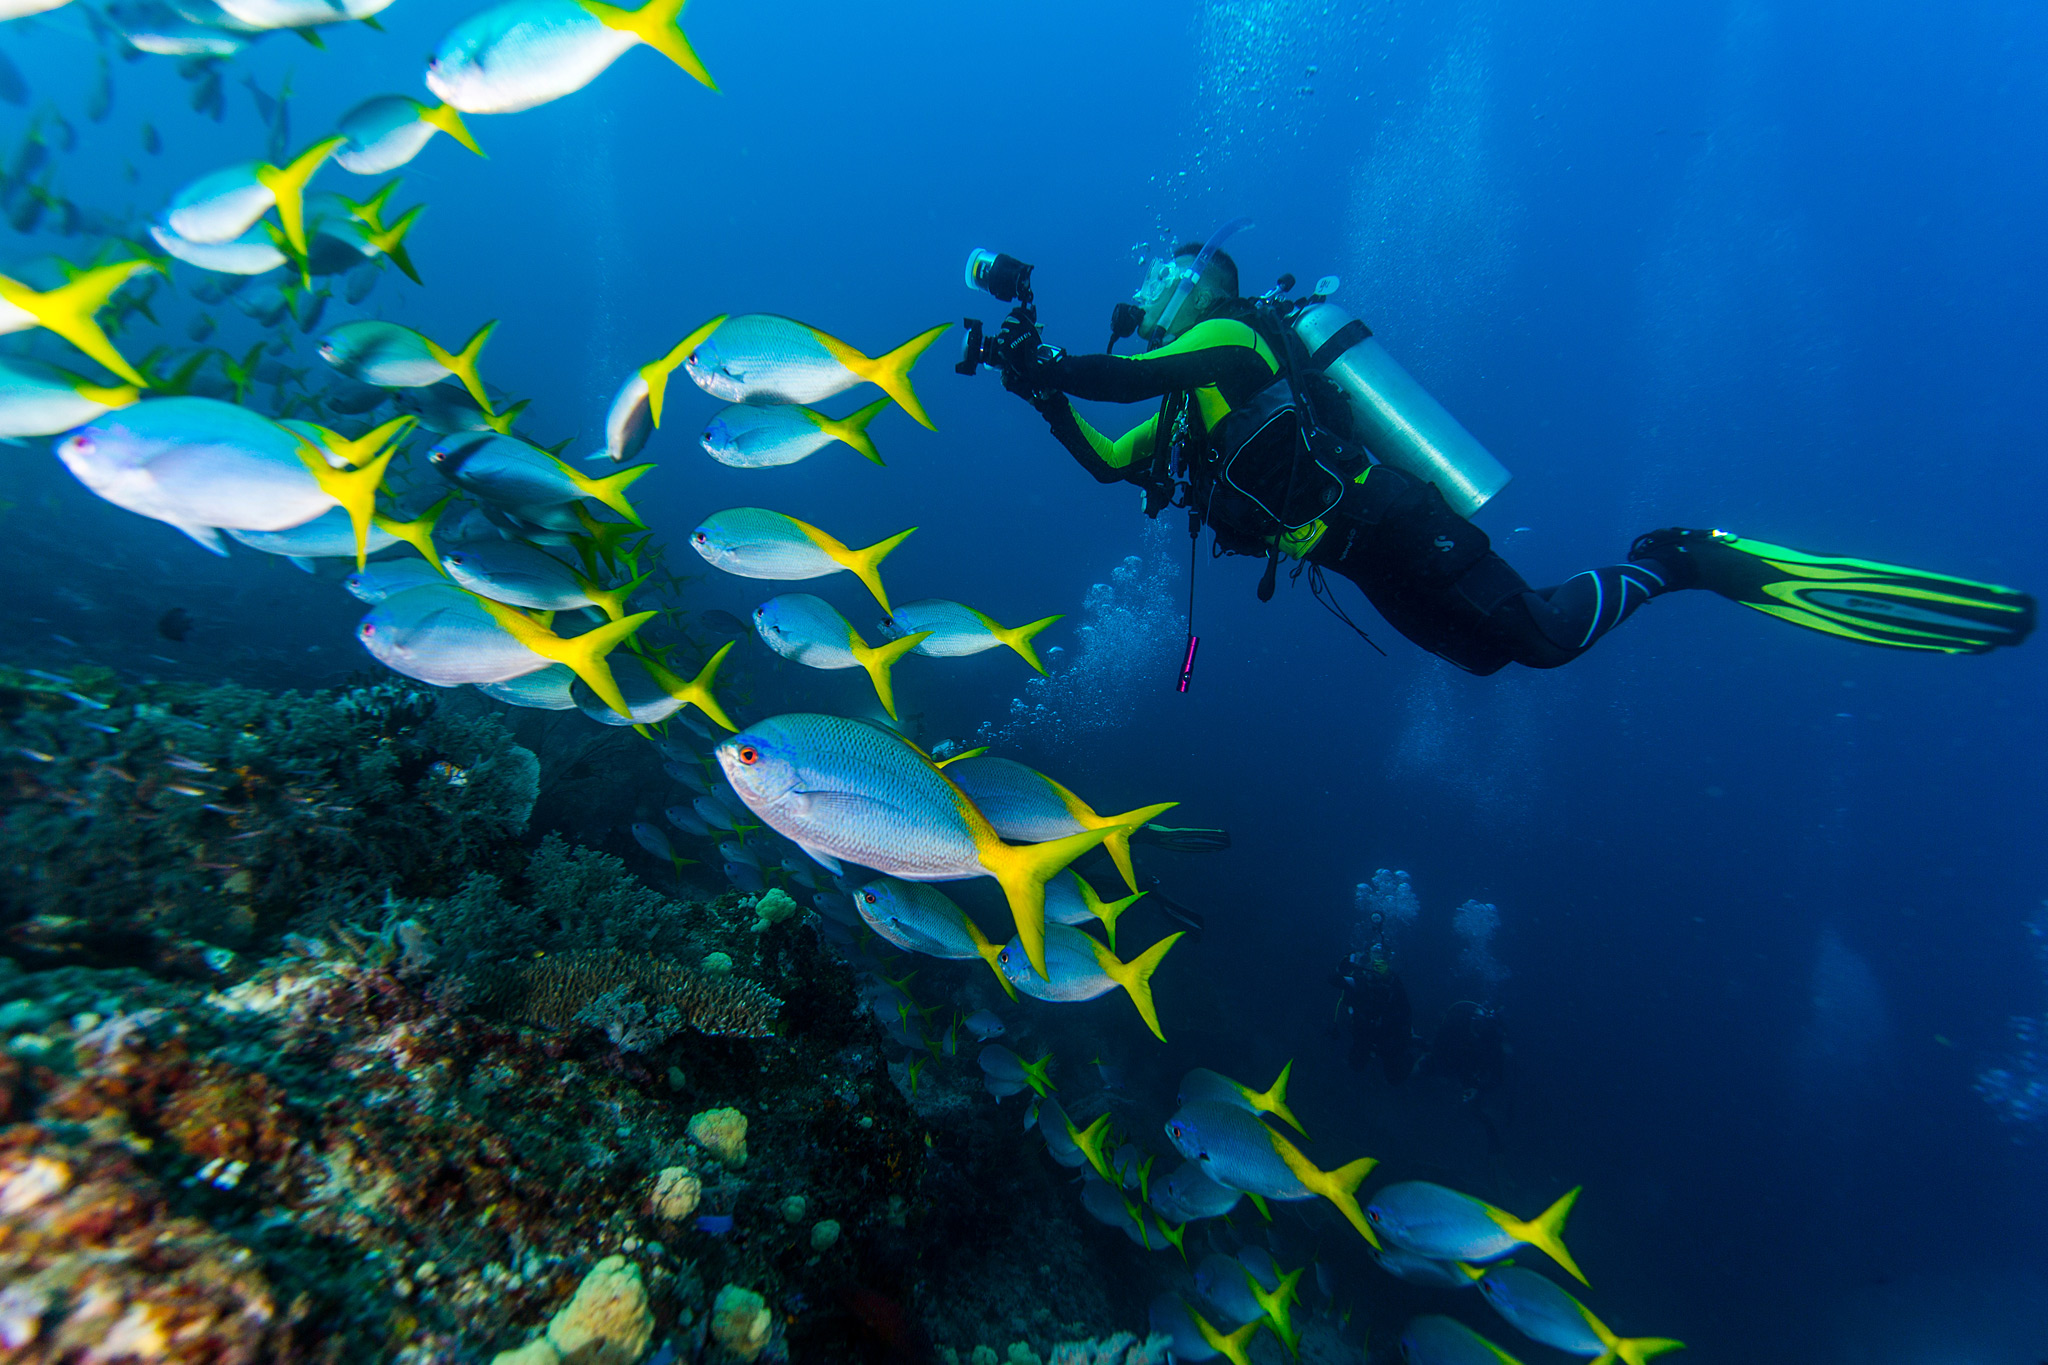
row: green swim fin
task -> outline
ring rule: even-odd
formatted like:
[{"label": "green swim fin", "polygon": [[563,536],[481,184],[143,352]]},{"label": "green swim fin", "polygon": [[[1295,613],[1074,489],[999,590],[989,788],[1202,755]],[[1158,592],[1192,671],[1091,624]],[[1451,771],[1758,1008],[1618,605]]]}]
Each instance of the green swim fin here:
[{"label": "green swim fin", "polygon": [[2034,597],[2010,588],[1874,561],[1814,554],[1714,531],[1672,528],[1640,536],[1630,551],[1631,561],[1665,569],[1670,589],[1701,587],[1800,627],[1881,647],[1955,654],[1977,654],[2023,642],[2035,626],[2037,607]]}]

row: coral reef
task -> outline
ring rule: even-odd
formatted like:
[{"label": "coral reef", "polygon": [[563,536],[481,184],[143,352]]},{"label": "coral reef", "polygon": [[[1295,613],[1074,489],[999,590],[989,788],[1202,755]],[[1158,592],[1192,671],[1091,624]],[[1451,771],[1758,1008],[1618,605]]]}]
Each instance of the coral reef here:
[{"label": "coral reef", "polygon": [[559,755],[528,753],[494,719],[396,684],[309,695],[137,688],[78,671],[62,689],[0,673],[0,721],[12,738],[0,832],[12,878],[0,894],[0,1348],[6,1361],[327,1362],[565,1365],[570,1361],[931,1360],[1004,1341],[1037,1358],[1142,1320],[1158,1274],[1129,1275],[1131,1248],[1077,1216],[1063,1173],[987,1094],[970,1053],[936,1040],[900,1089],[879,1017],[926,1018],[934,984],[971,1013],[988,987],[965,968],[876,993],[884,964],[782,895],[680,899],[644,885],[620,859],[545,829],[526,832],[527,812],[576,804],[534,795],[535,773],[564,772]]},{"label": "coral reef", "polygon": [[557,1030],[583,1024],[604,1030],[622,1051],[646,1051],[686,1027],[713,1037],[763,1038],[772,1036],[781,1001],[757,985],[726,973],[707,971],[667,959],[638,956],[611,950],[592,950],[550,956],[490,975],[483,986],[486,998],[512,1018]]},{"label": "coral reef", "polygon": [[4,752],[5,812],[0,821],[0,925],[17,956],[36,965],[144,963],[205,978],[267,932],[353,917],[388,896],[433,896],[453,892],[472,871],[497,868],[513,855],[536,799],[538,762],[492,718],[441,705],[431,691],[388,682],[340,691],[275,696],[240,687],[140,686],[75,676],[62,691],[12,670],[0,670],[0,748]]}]

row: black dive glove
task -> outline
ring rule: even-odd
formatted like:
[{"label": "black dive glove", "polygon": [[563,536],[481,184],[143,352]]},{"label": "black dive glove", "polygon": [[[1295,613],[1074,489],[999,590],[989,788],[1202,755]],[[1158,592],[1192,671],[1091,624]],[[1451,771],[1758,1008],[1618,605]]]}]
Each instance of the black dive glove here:
[{"label": "black dive glove", "polygon": [[1023,397],[1042,412],[1063,396],[1051,381],[1050,370],[1065,354],[1062,349],[1043,342],[1036,324],[1012,313],[1005,321],[994,342],[1004,388]]}]

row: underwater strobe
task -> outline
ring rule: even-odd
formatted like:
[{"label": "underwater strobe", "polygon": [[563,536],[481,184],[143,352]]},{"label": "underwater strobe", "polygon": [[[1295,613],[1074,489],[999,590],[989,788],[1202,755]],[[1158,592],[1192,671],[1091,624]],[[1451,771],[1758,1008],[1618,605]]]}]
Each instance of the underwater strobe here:
[{"label": "underwater strobe", "polygon": [[983,291],[1000,301],[1015,304],[1002,332],[994,340],[986,337],[981,319],[963,318],[964,334],[961,358],[955,367],[957,373],[973,376],[981,366],[1003,369],[1007,347],[1005,341],[1028,335],[1033,345],[1037,343],[1037,322],[1030,280],[1034,266],[1015,257],[980,247],[970,253],[964,270],[965,282],[971,288]]}]

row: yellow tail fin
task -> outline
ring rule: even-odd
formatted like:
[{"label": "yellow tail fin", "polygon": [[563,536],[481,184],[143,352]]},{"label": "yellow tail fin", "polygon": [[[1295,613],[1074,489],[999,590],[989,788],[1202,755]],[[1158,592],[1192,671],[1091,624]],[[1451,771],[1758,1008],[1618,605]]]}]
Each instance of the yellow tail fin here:
[{"label": "yellow tail fin", "polygon": [[918,335],[897,348],[877,357],[869,358],[854,348],[814,329],[814,334],[832,355],[851,372],[881,388],[916,421],[928,429],[935,429],[910,383],[909,372],[919,358],[952,324],[943,324]]},{"label": "yellow tail fin", "polygon": [[350,466],[359,467],[383,454],[387,446],[397,443],[418,420],[410,415],[403,415],[386,422],[357,438],[345,438],[335,431],[313,424],[319,433],[321,443],[329,453],[346,461]]},{"label": "yellow tail fin", "polygon": [[494,414],[487,411],[482,415],[486,426],[501,435],[511,435],[511,429],[517,420],[530,405],[532,399],[522,399],[509,405],[502,411]]},{"label": "yellow tail fin", "polygon": [[1110,833],[1108,829],[1087,830],[1056,840],[1027,845],[1004,844],[968,799],[956,790],[956,798],[971,815],[969,823],[975,837],[979,861],[1004,890],[1019,939],[1035,972],[1042,978],[1049,979],[1045,963],[1044,895],[1046,882],[1082,854],[1103,843]]},{"label": "yellow tail fin", "polygon": [[582,635],[562,638],[514,608],[471,594],[498,624],[528,649],[551,661],[567,664],[615,713],[630,718],[631,713],[604,657],[659,613],[645,612],[602,625]]},{"label": "yellow tail fin", "polygon": [[493,410],[477,370],[477,360],[483,347],[496,327],[498,320],[491,320],[478,329],[458,352],[451,353],[429,339],[422,338],[431,358],[455,375],[488,417]]},{"label": "yellow tail fin", "polygon": [[669,695],[697,708],[728,732],[736,732],[738,728],[729,718],[717,700],[712,689],[719,668],[737,641],[729,641],[718,650],[693,679],[686,683],[668,669],[651,660],[644,661],[650,674]]},{"label": "yellow tail fin", "polygon": [[609,589],[600,587],[595,580],[581,574],[574,574],[575,580],[585,594],[604,614],[608,620],[619,620],[626,614],[625,608],[631,593],[639,588],[653,574],[651,569],[626,583]]},{"label": "yellow tail fin", "polygon": [[1277,1132],[1268,1130],[1268,1137],[1275,1151],[1295,1176],[1306,1188],[1330,1201],[1376,1250],[1381,1245],[1358,1203],[1354,1193],[1377,1163],[1375,1158],[1361,1158],[1328,1173],[1316,1167],[1286,1139]]},{"label": "yellow tail fin", "polygon": [[449,135],[475,154],[487,158],[473,138],[456,109],[446,104],[442,104],[431,109],[421,109],[420,120]]},{"label": "yellow tail fin", "polygon": [[400,521],[377,513],[372,522],[380,529],[413,547],[445,577],[447,572],[442,565],[433,538],[433,531],[441,515],[458,494],[451,492],[437,501],[418,517],[410,521]]},{"label": "yellow tail fin", "polygon": [[394,223],[387,227],[367,231],[364,236],[365,241],[386,256],[415,284],[423,284],[404,244],[404,239],[426,206],[422,204],[410,208]]},{"label": "yellow tail fin", "polygon": [[1085,1130],[1075,1130],[1070,1119],[1066,1121],[1068,1134],[1099,1177],[1113,1185],[1120,1185],[1119,1179],[1111,1170],[1105,1152],[1109,1134],[1110,1115],[1106,1112],[1096,1118]]},{"label": "yellow tail fin", "polygon": [[1249,1365],[1247,1350],[1249,1340],[1266,1319],[1255,1319],[1242,1325],[1227,1335],[1219,1332],[1196,1310],[1190,1306],[1188,1310],[1190,1318],[1205,1341],[1234,1365]]},{"label": "yellow tail fin", "polygon": [[866,429],[874,417],[889,406],[890,400],[885,397],[859,409],[843,418],[834,419],[808,408],[798,408],[820,431],[850,446],[878,466],[885,465]]},{"label": "yellow tail fin", "polygon": [[972,918],[963,914],[962,920],[977,953],[995,974],[1007,996],[1013,1000],[1017,999],[1017,991],[998,962],[1004,945],[991,942],[980,930]]},{"label": "yellow tail fin", "polygon": [[1185,1264],[1186,1252],[1184,1244],[1186,1222],[1169,1227],[1161,1216],[1154,1213],[1154,1221],[1160,1235],[1180,1253]]},{"label": "yellow tail fin", "polygon": [[577,0],[581,7],[609,28],[630,33],[641,42],[661,53],[706,87],[718,89],[677,23],[687,0],[650,0],[638,10],[626,10],[592,0]]},{"label": "yellow tail fin", "polygon": [[1608,1343],[1608,1349],[1594,1364],[1618,1359],[1626,1365],[1643,1365],[1652,1358],[1685,1348],[1685,1343],[1673,1339],[1657,1338],[1616,1338]]},{"label": "yellow tail fin", "polygon": [[1246,1196],[1252,1203],[1264,1221],[1271,1222],[1272,1218],[1267,1202],[1263,1196],[1252,1192],[1246,1192]]},{"label": "yellow tail fin", "polygon": [[1094,944],[1095,957],[1103,972],[1127,991],[1150,1030],[1163,1042],[1165,1038],[1158,1019],[1150,985],[1150,980],[1167,951],[1184,935],[1178,931],[1154,945],[1129,963],[1121,961],[1100,943]]},{"label": "yellow tail fin", "polygon": [[307,250],[304,222],[303,196],[307,183],[332,154],[347,142],[346,137],[334,136],[317,143],[284,167],[264,165],[257,168],[255,178],[272,196],[275,201],[281,226],[293,252],[303,261]]},{"label": "yellow tail fin", "polygon": [[1049,1052],[1045,1052],[1033,1063],[1021,1063],[1027,1082],[1040,1097],[1044,1097],[1057,1087],[1049,1080],[1048,1067],[1053,1055]]},{"label": "yellow tail fin", "polygon": [[117,289],[138,272],[159,268],[147,260],[134,260],[94,268],[50,292],[40,292],[0,275],[0,300],[33,316],[36,324],[60,336],[130,384],[146,389],[150,382],[121,356],[94,317]]},{"label": "yellow tail fin", "polygon": [[139,401],[142,391],[133,384],[110,386],[95,385],[82,380],[76,380],[72,385],[72,391],[80,397],[111,409],[120,409]]},{"label": "yellow tail fin", "polygon": [[1286,1103],[1286,1088],[1291,1075],[1291,1058],[1270,1088],[1264,1092],[1246,1092],[1245,1097],[1255,1110],[1273,1114],[1291,1126],[1306,1139],[1307,1135],[1304,1127],[1291,1112]]},{"label": "yellow tail fin", "polygon": [[720,314],[696,328],[660,358],[641,367],[639,373],[647,385],[650,417],[657,430],[661,423],[666,387],[672,372],[725,321],[728,315]]},{"label": "yellow tail fin", "polygon": [[367,556],[367,537],[375,512],[375,498],[389,464],[397,452],[396,445],[361,467],[338,468],[332,465],[323,451],[300,436],[298,455],[322,492],[346,510],[353,528],[358,569],[364,568]]},{"label": "yellow tail fin", "polygon": [[934,761],[934,766],[942,769],[952,763],[966,759],[980,756],[988,752],[988,746],[981,746],[973,749],[954,754],[944,759]]},{"label": "yellow tail fin", "polygon": [[1582,1188],[1574,1187],[1556,1201],[1535,1219],[1525,1222],[1501,1210],[1487,1206],[1488,1216],[1501,1227],[1522,1242],[1542,1251],[1583,1284],[1589,1283],[1563,1244],[1562,1238],[1565,1222]]},{"label": "yellow tail fin", "polygon": [[1031,642],[1035,636],[1054,623],[1062,619],[1064,615],[1055,615],[1013,628],[1002,627],[986,616],[981,616],[994,637],[1017,653],[1037,672],[1043,675],[1046,671]]},{"label": "yellow tail fin", "polygon": [[629,467],[617,473],[594,479],[564,464],[560,464],[570,481],[582,495],[598,501],[623,516],[636,527],[644,527],[645,523],[624,495],[624,490],[656,467],[652,464],[642,464]]},{"label": "yellow tail fin", "polygon": [[790,521],[829,557],[857,576],[868,588],[887,616],[891,610],[879,573],[880,562],[919,528],[913,527],[863,549],[852,549],[819,528],[792,517]]},{"label": "yellow tail fin", "polygon": [[1269,1294],[1249,1269],[1245,1267],[1244,1272],[1250,1292],[1265,1314],[1265,1319],[1290,1355],[1298,1358],[1301,1332],[1292,1325],[1290,1302],[1297,1298],[1296,1286],[1305,1268],[1300,1268],[1288,1273]]},{"label": "yellow tail fin", "polygon": [[931,632],[923,632],[899,638],[877,647],[868,646],[858,632],[848,626],[849,646],[854,657],[869,675],[881,705],[892,720],[898,719],[893,696],[893,682],[890,671],[894,663],[913,650]]},{"label": "yellow tail fin", "polygon": [[1138,892],[1111,902],[1103,902],[1087,879],[1077,875],[1076,880],[1082,889],[1084,906],[1104,925],[1107,934],[1109,947],[1114,952],[1116,945],[1116,925],[1120,915],[1146,893]]}]

